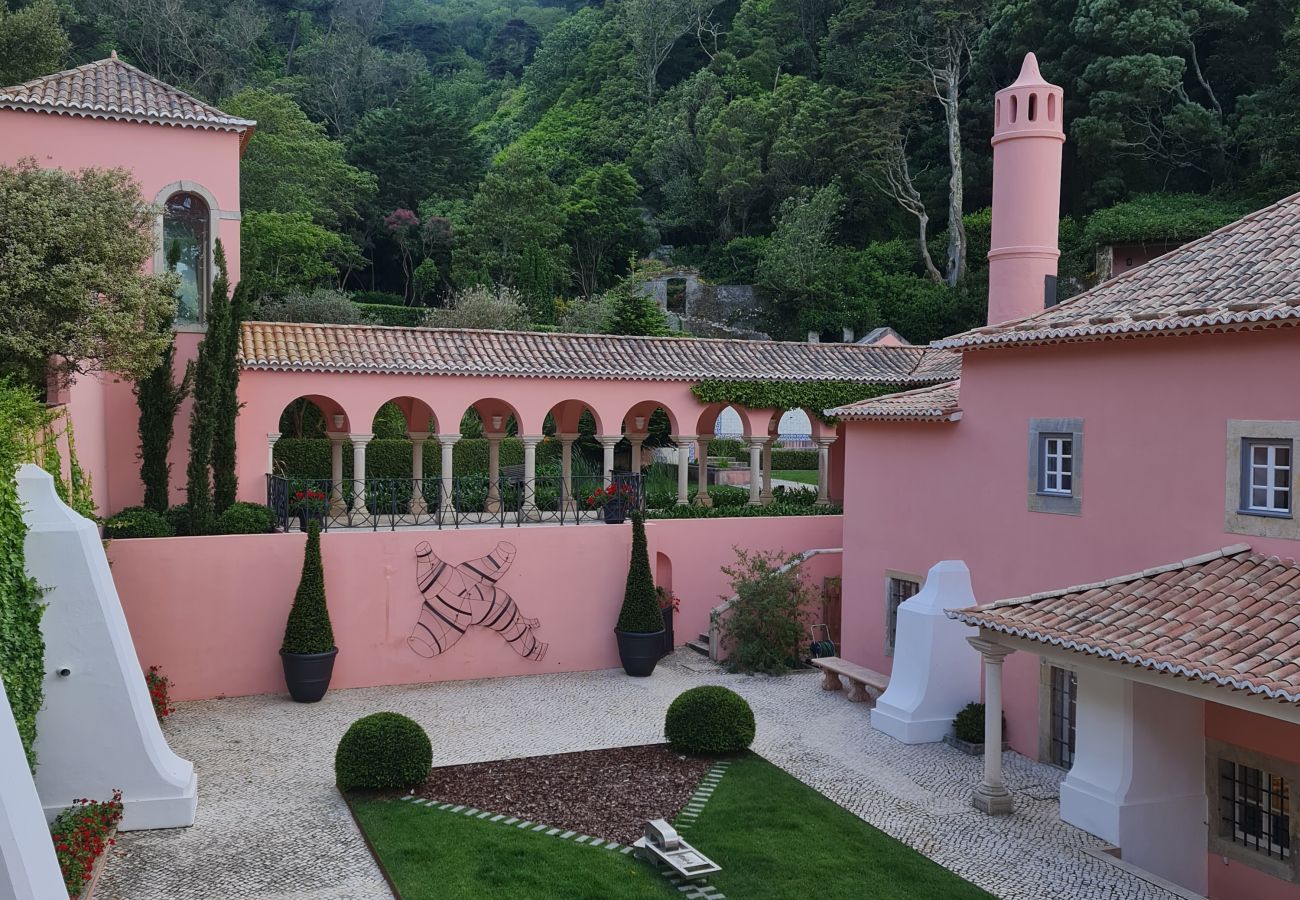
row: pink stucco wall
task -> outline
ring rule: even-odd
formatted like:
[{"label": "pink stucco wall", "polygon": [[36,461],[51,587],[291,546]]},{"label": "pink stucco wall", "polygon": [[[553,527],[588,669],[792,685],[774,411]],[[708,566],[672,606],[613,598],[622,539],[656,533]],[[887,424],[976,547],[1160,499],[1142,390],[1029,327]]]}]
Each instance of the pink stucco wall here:
[{"label": "pink stucco wall", "polygon": [[[969,565],[977,600],[987,602],[1124,574],[1242,541],[1270,554],[1296,556],[1295,542],[1225,533],[1226,422],[1230,419],[1300,419],[1294,385],[1277,373],[1293,371],[1299,335],[1287,329],[1278,332],[1137,340],[967,354],[964,364],[961,398],[965,418],[954,424],[853,424],[847,427],[844,631],[848,658],[885,672],[890,668],[883,637],[886,569],[923,573],[940,559],[962,559]],[[1030,417],[1084,418],[1082,516],[1027,511],[1028,425]],[[1036,757],[1038,737],[1038,663],[1035,657],[1015,653],[1006,660],[1004,686],[1010,742],[1017,751]]]},{"label": "pink stucco wall", "polygon": [[[630,551],[631,527],[592,525],[575,527],[472,528],[458,531],[330,532],[321,537],[327,594],[339,654],[332,684],[340,688],[607,668],[619,665],[612,630],[621,601]],[[303,535],[269,535],[123,540],[109,544],[114,577],[142,664],[160,664],[175,683],[177,700],[283,692],[278,649],[301,567]],[[516,599],[524,615],[541,620],[538,637],[551,645],[540,663],[520,658],[493,632],[474,627],[452,648],[431,660],[417,656],[406,644],[423,600],[416,587],[414,547],[426,539],[440,558],[455,563],[482,557],[501,540],[517,546],[515,563],[497,585]],[[840,545],[842,519],[837,516],[799,518],[754,518],[653,521],[646,524],[652,569],[663,571],[661,553],[670,563],[673,589],[682,602],[674,627],[678,644],[707,630],[708,612],[731,592],[720,567],[734,559],[732,546],[793,552]],[[827,556],[810,573],[817,580],[838,573],[838,556]]]}]

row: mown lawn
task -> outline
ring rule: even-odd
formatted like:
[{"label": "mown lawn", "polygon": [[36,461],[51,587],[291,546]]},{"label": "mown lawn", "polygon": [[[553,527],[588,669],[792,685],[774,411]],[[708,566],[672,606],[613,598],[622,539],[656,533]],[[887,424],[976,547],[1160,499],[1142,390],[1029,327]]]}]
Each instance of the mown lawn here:
[{"label": "mown lawn", "polygon": [[[729,897],[757,900],[814,896],[822,900],[962,900],[991,896],[871,826],[755,754],[746,754],[731,765],[701,815],[682,836],[724,868],[708,881]],[[352,798],[354,814],[404,900],[496,900],[617,900],[680,896],[664,879],[632,856],[387,798]]]},{"label": "mown lawn", "polygon": [[772,475],[773,479],[798,482],[811,485],[816,486],[818,482],[818,474],[816,470],[773,470]]}]

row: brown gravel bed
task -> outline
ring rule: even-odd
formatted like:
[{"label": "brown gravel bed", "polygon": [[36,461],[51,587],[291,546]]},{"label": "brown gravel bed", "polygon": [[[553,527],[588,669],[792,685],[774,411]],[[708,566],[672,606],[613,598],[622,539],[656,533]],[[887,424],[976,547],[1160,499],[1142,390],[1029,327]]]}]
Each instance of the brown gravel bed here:
[{"label": "brown gravel bed", "polygon": [[691,798],[701,778],[711,767],[711,760],[681,756],[663,744],[599,750],[435,768],[415,794],[433,800],[462,804],[628,844],[642,836],[646,821],[657,818],[673,819]]}]

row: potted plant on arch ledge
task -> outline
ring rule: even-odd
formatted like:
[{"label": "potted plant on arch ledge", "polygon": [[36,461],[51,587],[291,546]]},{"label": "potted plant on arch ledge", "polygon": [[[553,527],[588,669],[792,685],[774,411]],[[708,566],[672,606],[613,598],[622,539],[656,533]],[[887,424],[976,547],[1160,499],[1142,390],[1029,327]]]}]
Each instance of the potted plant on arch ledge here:
[{"label": "potted plant on arch ledge", "polygon": [[334,661],[337,654],[326,600],[320,546],[320,523],[314,520],[309,523],[302,574],[287,621],[282,647],[280,652],[287,686],[293,700],[304,703],[317,702],[324,696],[331,678]]},{"label": "potted plant on arch ledge", "polygon": [[305,485],[293,493],[292,500],[294,511],[299,520],[302,531],[306,532],[311,522],[323,523],[328,509],[328,497],[326,493],[310,485]]},{"label": "potted plant on arch ledge", "polygon": [[643,513],[634,512],[632,516],[633,534],[632,551],[624,598],[615,630],[621,664],[628,676],[643,677],[651,675],[661,654],[665,627],[649,564]]},{"label": "potted plant on arch ledge", "polygon": [[614,480],[609,485],[595,489],[586,499],[586,507],[592,510],[599,509],[603,511],[604,521],[608,524],[620,524],[625,521],[628,509],[633,503],[635,492],[631,485]]}]

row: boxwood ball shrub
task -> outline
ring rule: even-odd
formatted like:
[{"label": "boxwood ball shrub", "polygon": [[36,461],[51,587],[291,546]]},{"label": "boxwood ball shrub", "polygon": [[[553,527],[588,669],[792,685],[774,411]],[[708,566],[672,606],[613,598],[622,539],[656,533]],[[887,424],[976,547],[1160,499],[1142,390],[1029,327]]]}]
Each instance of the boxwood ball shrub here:
[{"label": "boxwood ball shrub", "polygon": [[336,782],[340,790],[402,788],[414,787],[428,776],[432,763],[432,752],[430,739],[418,723],[403,715],[392,712],[380,712],[363,717],[352,724],[339,742],[335,759]]},{"label": "boxwood ball shrub", "polygon": [[276,520],[274,511],[266,505],[241,501],[232,504],[216,519],[216,533],[221,534],[260,534],[272,531]]},{"label": "boxwood ball shrub", "polygon": [[754,715],[750,706],[742,697],[729,689],[719,686],[701,686],[684,691],[671,704],[666,715],[665,732],[667,739],[674,749],[685,753],[707,755],[736,753],[747,749],[754,740],[756,728]]},{"label": "boxwood ball shrub", "polygon": [[153,510],[138,506],[125,508],[107,520],[104,525],[105,537],[112,539],[166,537],[174,536],[175,530],[163,515]]}]

